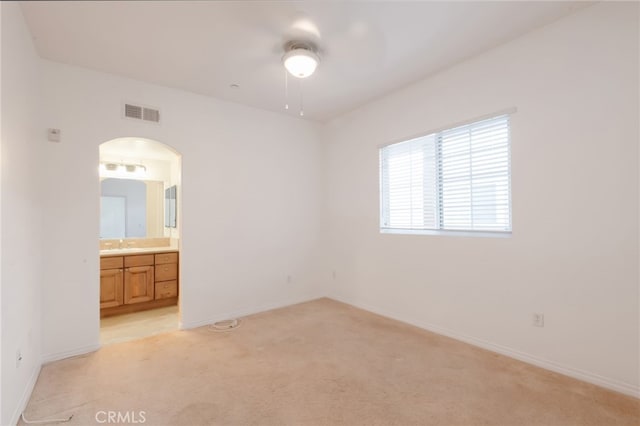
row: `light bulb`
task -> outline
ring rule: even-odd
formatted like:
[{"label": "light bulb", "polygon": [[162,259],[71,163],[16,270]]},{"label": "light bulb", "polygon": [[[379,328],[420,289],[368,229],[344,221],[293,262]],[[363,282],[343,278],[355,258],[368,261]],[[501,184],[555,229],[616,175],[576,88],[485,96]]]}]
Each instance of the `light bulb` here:
[{"label": "light bulb", "polygon": [[297,48],[289,51],[283,56],[283,62],[285,67],[290,74],[298,78],[306,78],[313,74],[318,65],[319,59],[317,55],[313,51],[303,48]]}]

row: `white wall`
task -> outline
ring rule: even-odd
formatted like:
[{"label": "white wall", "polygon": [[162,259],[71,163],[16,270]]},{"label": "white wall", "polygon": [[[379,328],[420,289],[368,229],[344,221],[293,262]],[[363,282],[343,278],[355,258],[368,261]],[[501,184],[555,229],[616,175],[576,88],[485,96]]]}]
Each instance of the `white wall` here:
[{"label": "white wall", "polygon": [[[1,218],[0,227],[2,231],[0,240],[1,250],[1,339],[2,343],[1,364],[1,425],[14,424],[27,402],[41,365],[42,311],[42,246],[41,242],[42,220],[40,200],[40,187],[41,147],[46,134],[43,128],[37,125],[39,119],[38,102],[39,91],[38,76],[38,59],[19,7],[16,2],[1,2],[2,55],[1,164],[0,192]],[[24,359],[16,368],[16,353],[19,349]]]},{"label": "white wall", "polygon": [[[314,124],[189,93],[37,59],[17,4],[2,2],[2,126],[0,198],[1,231],[2,425],[14,420],[39,368],[38,353],[47,361],[95,349],[98,344],[99,144],[121,136],[147,137],[168,144],[182,154],[181,195],[181,305],[184,325],[188,327],[323,295],[322,283],[333,297],[631,393],[638,389],[638,233],[638,49],[637,4],[599,4],[333,121],[323,129]],[[519,107],[513,119],[513,238],[497,239],[383,235],[378,233],[378,145],[513,106]],[[161,107],[163,123],[159,126],[120,118],[122,100]],[[61,144],[45,142],[43,133],[48,126],[62,129]],[[545,312],[546,328],[531,327],[531,312]],[[20,369],[15,369],[15,350],[22,347],[25,358]],[[324,251],[319,250],[320,229],[326,236]],[[324,268],[321,272],[315,264],[323,252]],[[324,172],[326,192],[319,197]]]},{"label": "white wall", "polygon": [[[44,127],[61,128],[62,142],[44,145],[46,159],[44,208],[46,212],[44,314],[44,360],[50,360],[93,349],[98,345],[98,276],[99,186],[97,172],[99,144],[117,137],[145,137],[170,145],[182,155],[180,231],[181,243],[181,310],[184,327],[191,327],[233,315],[247,313],[317,297],[319,293],[316,267],[320,185],[319,132],[316,124],[206,97],[42,60]],[[121,119],[121,104],[124,100],[157,106],[161,109],[162,125]]]},{"label": "white wall", "polygon": [[[2,255],[2,228],[1,224],[2,220],[2,196],[1,171],[0,173],[0,424],[3,420],[2,397],[2,368],[3,370],[2,361],[3,358],[2,353],[3,348],[2,341],[2,299],[2,261],[1,263]],[[1,26],[3,13],[2,14],[3,7],[0,6],[0,167],[2,160],[2,123],[3,119],[2,108],[2,74],[2,49],[3,39],[2,35],[3,31]]]},{"label": "white wall", "polygon": [[[341,300],[622,391],[638,394],[639,377],[638,238],[638,4],[605,3],[597,4],[332,121],[326,128],[326,199],[327,253],[325,276],[331,284],[330,294]],[[512,118],[513,232],[511,239],[379,234],[378,146],[514,106],[519,110]],[[532,312],[545,313],[545,328],[532,327]]]}]

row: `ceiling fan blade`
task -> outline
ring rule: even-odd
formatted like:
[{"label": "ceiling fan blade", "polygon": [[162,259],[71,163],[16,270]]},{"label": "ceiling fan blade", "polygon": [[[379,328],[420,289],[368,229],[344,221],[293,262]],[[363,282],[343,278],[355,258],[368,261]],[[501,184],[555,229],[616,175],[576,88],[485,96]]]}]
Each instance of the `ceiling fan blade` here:
[{"label": "ceiling fan blade", "polygon": [[374,26],[361,22],[353,22],[346,27],[343,32],[337,34],[325,40],[324,51],[326,60],[339,63],[349,64],[349,67],[344,67],[343,71],[350,74],[375,73],[380,71],[384,64],[387,53],[386,41],[383,32]]}]

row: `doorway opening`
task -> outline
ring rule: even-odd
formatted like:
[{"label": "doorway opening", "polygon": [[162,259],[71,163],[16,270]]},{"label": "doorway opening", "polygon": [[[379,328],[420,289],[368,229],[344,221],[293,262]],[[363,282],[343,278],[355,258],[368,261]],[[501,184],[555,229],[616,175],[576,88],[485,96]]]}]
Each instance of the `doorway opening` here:
[{"label": "doorway opening", "polygon": [[149,139],[133,137],[122,137],[105,142],[100,145],[99,177],[100,181],[100,341],[102,345],[134,340],[152,335],[178,330],[180,321],[179,303],[180,291],[181,154],[163,143]]}]

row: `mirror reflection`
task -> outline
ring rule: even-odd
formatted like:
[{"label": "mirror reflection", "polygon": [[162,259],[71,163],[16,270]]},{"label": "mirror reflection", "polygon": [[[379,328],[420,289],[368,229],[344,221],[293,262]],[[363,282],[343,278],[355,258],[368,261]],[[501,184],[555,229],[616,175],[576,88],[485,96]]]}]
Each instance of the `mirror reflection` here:
[{"label": "mirror reflection", "polygon": [[151,238],[162,237],[164,232],[164,182],[128,179],[106,178],[101,181],[100,226],[100,238],[106,239],[129,238]]},{"label": "mirror reflection", "polygon": [[170,187],[165,190],[165,227],[170,228],[177,228],[177,188],[174,184],[174,186]]}]

